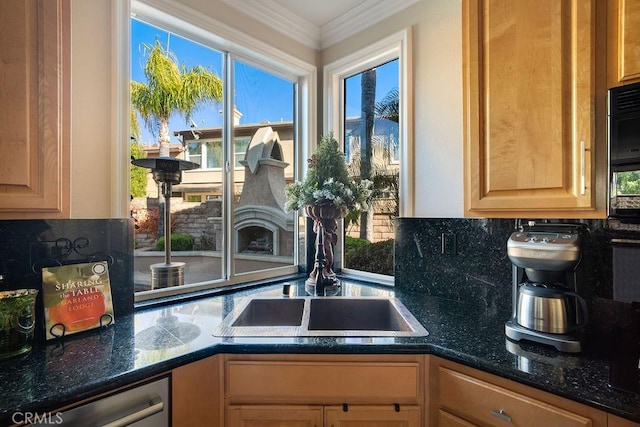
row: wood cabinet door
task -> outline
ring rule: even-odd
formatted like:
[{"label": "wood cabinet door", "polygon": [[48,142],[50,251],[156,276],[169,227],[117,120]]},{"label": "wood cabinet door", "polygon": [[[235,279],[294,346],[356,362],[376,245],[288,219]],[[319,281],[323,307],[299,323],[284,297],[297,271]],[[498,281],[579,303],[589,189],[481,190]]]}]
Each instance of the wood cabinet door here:
[{"label": "wood cabinet door", "polygon": [[575,427],[607,427],[607,414],[597,409],[558,396],[437,357],[431,356],[429,373],[430,391],[429,413],[431,425],[450,427],[470,427],[474,425],[485,426],[525,426],[529,425]]},{"label": "wood cabinet door", "polygon": [[466,421],[444,410],[440,409],[438,412],[438,420],[436,425],[439,427],[476,427],[476,425]]},{"label": "wood cabinet door", "polygon": [[595,205],[592,179],[595,111],[595,55],[596,49],[595,0],[568,1],[546,0],[463,0],[463,42],[465,209],[467,216],[520,216],[524,213],[541,217],[554,217],[561,213],[579,211],[582,217],[592,216]]},{"label": "wood cabinet door", "polygon": [[189,427],[197,427],[211,425],[223,425],[223,403],[221,377],[221,356],[217,355],[175,368],[172,372],[172,418],[174,426]]},{"label": "wood cabinet door", "polygon": [[608,0],[607,23],[608,56],[607,60],[608,68],[608,83],[611,87],[640,81],[640,3],[636,0]]},{"label": "wood cabinet door", "polygon": [[296,403],[340,404],[344,402],[355,404],[374,404],[385,403],[416,404],[422,400],[423,392],[421,377],[422,364],[416,357],[386,356],[378,360],[374,357],[360,356],[353,358],[331,356],[299,355],[288,357],[274,357],[258,355],[233,355],[225,362],[225,395],[231,403],[276,403],[287,404]]},{"label": "wood cabinet door", "polygon": [[274,405],[239,405],[235,406],[230,406],[227,411],[228,421],[226,425],[229,427],[322,427],[323,415],[321,406],[303,405],[296,406]]},{"label": "wood cabinet door", "polygon": [[0,159],[0,218],[65,218],[69,216],[69,155],[70,75],[70,0],[3,0],[0,18],[0,113],[3,123],[1,140],[2,152]]},{"label": "wood cabinet door", "polygon": [[324,410],[326,427],[419,427],[421,418],[420,413],[420,408],[416,406],[402,405],[397,409],[392,405],[368,406],[356,406],[348,405],[347,408],[340,406],[327,406]]},{"label": "wood cabinet door", "polygon": [[608,427],[640,427],[640,423],[637,423],[617,416],[610,414],[608,414]]}]

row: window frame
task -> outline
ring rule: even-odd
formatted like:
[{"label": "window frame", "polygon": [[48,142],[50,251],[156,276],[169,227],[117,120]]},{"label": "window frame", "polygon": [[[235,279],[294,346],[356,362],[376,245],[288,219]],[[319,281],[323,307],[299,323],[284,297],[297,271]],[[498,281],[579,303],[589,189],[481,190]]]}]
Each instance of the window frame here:
[{"label": "window frame", "polygon": [[[323,112],[324,134],[332,132],[340,144],[344,144],[344,81],[349,77],[397,58],[399,62],[398,69],[399,78],[398,85],[400,103],[399,134],[401,141],[399,153],[400,174],[399,191],[399,217],[414,216],[414,173],[413,154],[414,150],[413,131],[412,61],[411,54],[412,50],[411,31],[409,27],[326,65],[323,68],[324,107]],[[341,269],[344,274],[391,285],[394,277],[344,268],[344,242],[341,238],[341,245],[336,251],[336,267]],[[341,225],[340,235],[345,235]]]},{"label": "window frame", "polygon": [[[226,57],[222,76],[224,81],[233,82],[232,62],[239,60],[292,81],[296,87],[296,98],[294,102],[295,139],[294,156],[297,167],[293,177],[298,180],[305,160],[308,156],[310,143],[316,135],[316,105],[317,71],[316,66],[303,61],[221,22],[178,3],[171,3],[160,0],[125,0],[113,8],[117,27],[124,30],[117,32],[114,54],[117,59],[117,82],[113,83],[119,88],[117,104],[118,108],[117,121],[120,135],[128,135],[114,151],[118,159],[119,171],[126,186],[120,183],[114,194],[121,216],[125,207],[127,212],[129,196],[128,179],[129,162],[128,145],[130,96],[129,91],[130,46],[131,42],[130,19],[134,17],[224,53]],[[225,220],[223,243],[223,277],[202,283],[187,284],[177,287],[138,292],[133,295],[136,302],[194,292],[237,284],[280,277],[298,273],[302,250],[295,246],[293,265],[236,275],[232,267],[234,240],[232,203],[229,196],[222,202]],[[226,84],[223,105],[226,133],[223,138],[233,141],[233,109],[230,85]],[[232,184],[234,167],[228,171],[226,182]],[[236,160],[225,153],[223,162]],[[295,229],[299,228],[299,217],[295,215]]]}]

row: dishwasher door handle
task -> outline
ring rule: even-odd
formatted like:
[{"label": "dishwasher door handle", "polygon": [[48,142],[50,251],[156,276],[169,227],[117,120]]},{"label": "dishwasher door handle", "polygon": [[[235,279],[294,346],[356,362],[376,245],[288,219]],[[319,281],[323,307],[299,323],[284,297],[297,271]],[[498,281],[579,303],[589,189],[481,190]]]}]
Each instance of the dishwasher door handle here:
[{"label": "dishwasher door handle", "polygon": [[160,397],[158,396],[149,401],[147,406],[146,406],[141,409],[137,409],[133,412],[126,411],[128,412],[119,416],[115,420],[102,425],[102,427],[123,427],[142,420],[163,411],[164,409],[164,403]]}]

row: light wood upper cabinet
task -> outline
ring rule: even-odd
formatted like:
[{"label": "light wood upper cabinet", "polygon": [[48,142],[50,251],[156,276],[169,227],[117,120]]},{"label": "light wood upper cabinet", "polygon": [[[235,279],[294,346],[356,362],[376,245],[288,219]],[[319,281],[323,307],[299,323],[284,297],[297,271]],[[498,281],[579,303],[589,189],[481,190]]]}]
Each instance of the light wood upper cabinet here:
[{"label": "light wood upper cabinet", "polygon": [[609,87],[613,87],[640,81],[640,3],[636,0],[608,0],[607,21],[607,45],[608,83]]},{"label": "light wood upper cabinet", "polygon": [[0,138],[0,218],[69,218],[70,99],[70,0],[3,0],[0,16],[0,113],[4,124]]},{"label": "light wood upper cabinet", "polygon": [[[603,151],[604,117],[596,121],[597,103],[604,100],[604,67],[596,66],[596,54],[602,47],[605,22],[596,21],[597,12],[607,6],[596,0],[567,1],[547,0],[463,0],[463,45],[465,210],[467,216],[534,217],[601,217],[605,215],[606,169],[604,155],[599,166],[603,169],[603,182],[597,182],[594,172],[597,166],[596,157]],[[602,194],[596,194],[595,185],[603,189]]]}]

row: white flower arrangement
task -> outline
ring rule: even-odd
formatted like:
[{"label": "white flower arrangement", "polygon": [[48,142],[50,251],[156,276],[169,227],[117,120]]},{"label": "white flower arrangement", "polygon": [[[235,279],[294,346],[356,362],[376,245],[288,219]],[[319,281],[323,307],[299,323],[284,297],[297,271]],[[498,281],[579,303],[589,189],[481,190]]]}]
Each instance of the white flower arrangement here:
[{"label": "white flower arrangement", "polygon": [[312,204],[334,204],[344,217],[349,211],[364,211],[368,209],[372,194],[372,181],[365,179],[358,182],[349,176],[344,161],[344,155],[340,152],[337,141],[330,135],[322,138],[317,150],[309,161],[309,169],[305,180],[292,183],[286,186],[285,191],[287,198],[285,209],[289,211],[298,210]]}]

